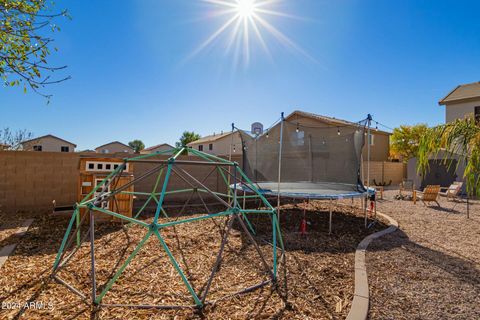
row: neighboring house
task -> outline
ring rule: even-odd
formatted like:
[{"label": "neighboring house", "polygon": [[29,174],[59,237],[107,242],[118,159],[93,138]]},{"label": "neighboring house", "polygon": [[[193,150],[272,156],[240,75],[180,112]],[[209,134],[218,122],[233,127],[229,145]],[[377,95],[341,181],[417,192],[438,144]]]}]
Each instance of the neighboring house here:
[{"label": "neighboring house", "polygon": [[[233,133],[233,141],[232,138],[232,132],[224,133],[210,135],[188,144],[189,147],[208,153],[216,155],[229,155],[231,150],[232,154],[242,154],[242,144],[240,136],[238,132]],[[322,125],[336,127],[352,126],[353,127],[359,125],[352,122],[301,111],[295,111],[285,118],[288,121],[306,126],[311,125],[317,126]],[[390,133],[372,127],[371,134],[371,155],[370,159],[373,161],[388,161],[390,144]],[[363,152],[363,156],[366,161],[367,158],[367,146],[365,146]]]},{"label": "neighboring house", "polygon": [[[422,189],[428,185],[440,185],[443,187],[447,187],[455,181],[463,181],[463,177],[465,166],[458,156],[453,155],[450,160],[453,162],[451,166],[445,164],[443,160],[438,160],[445,156],[445,151],[442,151],[438,154],[430,155],[429,160],[429,170],[424,174],[418,172],[417,167],[418,162],[417,158],[413,158],[408,161],[407,170],[408,179],[413,180],[417,188]],[[467,116],[474,115],[480,122],[480,82],[477,82],[458,86],[445,97],[439,101],[439,105],[445,106],[445,123],[453,122],[458,119],[463,119]],[[463,188],[465,193],[465,183]]]},{"label": "neighboring house", "polygon": [[[337,127],[341,130],[341,127],[348,126],[355,127],[359,124],[348,121],[311,113],[296,110],[285,118],[287,121],[306,126],[323,126],[321,125]],[[370,150],[370,161],[388,161],[390,150],[390,137],[391,133],[380,130],[374,127],[371,129]],[[366,143],[363,149],[363,159],[367,161],[368,155],[368,146]]]},{"label": "neighboring house", "polygon": [[[168,151],[169,150],[174,149],[174,147],[166,143],[164,143],[162,144],[157,145],[147,148],[146,148],[140,151],[141,154],[152,154],[158,152]],[[172,154],[170,153],[163,153],[166,154]]]},{"label": "neighboring house", "polygon": [[[229,155],[230,153],[235,154],[242,154],[242,144],[239,132],[231,132],[225,133],[221,132],[223,133],[206,136],[200,139],[190,143],[187,146],[203,152],[215,155]],[[232,138],[232,133],[233,135],[233,141]]]},{"label": "neighboring house", "polygon": [[476,82],[474,83],[466,84],[458,86],[453,90],[444,98],[439,101],[439,105],[444,105],[446,110],[445,113],[445,123],[451,122],[457,119],[462,119],[469,115],[475,115],[476,118],[480,120],[480,82]]},{"label": "neighboring house", "polygon": [[4,150],[8,150],[10,147],[10,145],[6,144],[0,143],[0,151]]},{"label": "neighboring house", "polygon": [[24,141],[20,144],[22,150],[27,151],[50,152],[75,152],[76,145],[70,142],[65,140],[49,134],[47,135],[28,140]]},{"label": "neighboring house", "polygon": [[95,148],[95,152],[100,153],[106,154],[111,153],[127,153],[132,154],[134,153],[134,149],[129,146],[118,141],[114,141],[109,143],[108,143]]}]

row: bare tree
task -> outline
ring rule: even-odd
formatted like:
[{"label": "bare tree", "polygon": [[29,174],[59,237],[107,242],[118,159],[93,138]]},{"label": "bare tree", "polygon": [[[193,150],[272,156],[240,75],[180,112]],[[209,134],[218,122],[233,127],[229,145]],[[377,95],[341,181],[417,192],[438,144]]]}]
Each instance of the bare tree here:
[{"label": "bare tree", "polygon": [[0,145],[1,143],[0,149],[13,150],[22,150],[22,142],[33,139],[33,134],[25,129],[13,131],[9,128],[5,128],[2,130],[0,130]]}]

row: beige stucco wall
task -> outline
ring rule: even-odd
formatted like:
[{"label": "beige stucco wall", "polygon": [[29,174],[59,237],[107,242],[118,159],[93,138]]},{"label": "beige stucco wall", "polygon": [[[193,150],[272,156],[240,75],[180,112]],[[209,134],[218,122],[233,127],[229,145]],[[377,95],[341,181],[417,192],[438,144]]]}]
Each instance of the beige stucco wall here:
[{"label": "beige stucco wall", "polygon": [[[390,136],[386,134],[375,132],[375,130],[372,130],[373,141],[373,145],[371,145],[370,154],[370,161],[387,161],[389,157],[390,140]],[[362,155],[364,160],[368,160],[368,148],[367,143],[363,149]]]},{"label": "beige stucco wall", "polygon": [[[98,153],[121,153],[123,152],[131,154],[134,153],[133,149],[130,148],[125,146],[125,145],[118,143],[111,143],[96,149],[94,150]],[[108,152],[105,152],[105,150],[108,150]]]},{"label": "beige stucco wall", "polygon": [[457,119],[461,119],[465,118],[465,116],[469,114],[473,114],[476,106],[480,106],[480,99],[477,99],[479,100],[475,100],[466,102],[455,103],[449,104],[445,106],[446,110],[445,112],[446,116],[445,119],[446,123],[451,122]]},{"label": "beige stucco wall", "polygon": [[[390,139],[390,135],[382,132],[378,132],[373,128],[370,133],[374,136],[374,143],[371,147],[370,154],[370,161],[387,161],[389,157]],[[298,122],[302,125],[311,126],[320,126],[323,124],[326,126],[332,126],[319,120],[301,116],[295,116],[289,119],[289,121],[294,122]],[[363,152],[363,159],[366,160],[368,159],[368,153],[367,144],[364,145]]]},{"label": "beige stucco wall", "polygon": [[[199,145],[203,145],[203,152],[216,155],[230,155],[230,146],[232,143],[232,137],[233,136],[229,135],[214,141],[209,142],[199,143],[191,142],[188,146],[198,150]],[[242,145],[240,135],[238,132],[235,132],[233,137],[232,154],[242,154]],[[209,143],[213,144],[213,149],[209,151]]]},{"label": "beige stucco wall", "polygon": [[69,148],[69,152],[74,152],[75,150],[75,145],[66,142],[55,138],[53,137],[45,137],[43,138],[35,139],[29,142],[24,143],[23,146],[23,150],[28,151],[33,151],[33,146],[37,145],[41,145],[42,147],[42,152],[61,152],[61,147],[64,146],[68,146]]},{"label": "beige stucco wall", "polygon": [[139,153],[144,154],[150,154],[152,153],[165,151],[173,149],[173,147],[169,145],[163,145],[156,148],[149,150],[143,150]]}]

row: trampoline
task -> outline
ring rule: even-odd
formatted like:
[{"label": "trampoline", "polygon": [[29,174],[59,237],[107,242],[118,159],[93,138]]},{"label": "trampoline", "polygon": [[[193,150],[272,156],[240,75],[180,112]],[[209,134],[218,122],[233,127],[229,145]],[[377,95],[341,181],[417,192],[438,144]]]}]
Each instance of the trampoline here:
[{"label": "trampoline", "polygon": [[[372,188],[366,189],[365,187],[361,186],[336,183],[325,183],[303,182],[286,182],[278,184],[278,182],[257,182],[255,185],[260,193],[267,196],[278,196],[286,198],[293,198],[319,200],[336,200],[352,198],[361,198],[367,195],[373,195],[376,191]],[[237,189],[248,193],[252,193],[255,191],[247,185],[241,184],[237,184]]]},{"label": "trampoline", "polygon": [[[363,150],[367,138],[370,134],[371,116],[357,123],[341,121],[333,119],[322,121],[312,121],[312,116],[297,112],[287,119],[282,116],[279,122],[262,132],[237,129],[241,137],[243,154],[242,165],[243,169],[250,183],[240,183],[233,186],[240,192],[249,193],[255,192],[253,185],[264,196],[275,197],[277,202],[277,209],[280,213],[280,203],[282,198],[313,200],[329,200],[332,204],[334,200],[349,199],[361,198],[365,217],[365,223],[367,227],[368,219],[367,207],[369,199],[374,202],[375,190],[363,184],[362,164],[363,160]],[[331,232],[332,210],[331,204],[329,233]],[[367,159],[369,160],[371,147],[367,147]],[[368,172],[366,181],[370,177]]]}]

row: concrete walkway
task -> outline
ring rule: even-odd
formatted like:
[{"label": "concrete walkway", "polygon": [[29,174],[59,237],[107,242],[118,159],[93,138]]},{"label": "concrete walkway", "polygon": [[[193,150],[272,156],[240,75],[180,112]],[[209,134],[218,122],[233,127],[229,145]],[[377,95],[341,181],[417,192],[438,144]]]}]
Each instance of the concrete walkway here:
[{"label": "concrete walkway", "polygon": [[[8,258],[14,251],[18,243],[13,244],[7,245],[1,248],[0,249],[0,268],[1,268]],[[27,233],[28,229],[33,222],[35,220],[31,219],[27,219],[22,222],[22,223],[13,234],[14,236],[21,237],[25,235]],[[6,228],[8,227],[1,227],[0,229],[0,233],[4,230],[8,229]]]}]

